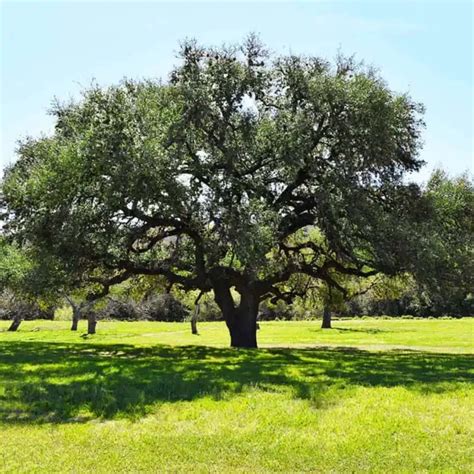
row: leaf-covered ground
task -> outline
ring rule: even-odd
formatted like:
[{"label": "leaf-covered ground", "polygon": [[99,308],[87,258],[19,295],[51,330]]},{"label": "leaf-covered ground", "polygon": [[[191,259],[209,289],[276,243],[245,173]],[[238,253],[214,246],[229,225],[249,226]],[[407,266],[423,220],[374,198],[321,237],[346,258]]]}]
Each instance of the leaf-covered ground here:
[{"label": "leaf-covered ground", "polygon": [[336,329],[321,331],[317,322],[282,322],[262,323],[259,335],[262,350],[234,350],[227,348],[228,337],[223,323],[200,324],[200,336],[192,336],[186,323],[99,323],[97,336],[68,332],[68,322],[34,321],[23,323],[18,333],[6,333],[7,322],[0,322],[0,471],[9,472],[406,472],[472,472],[474,468],[472,444],[474,405],[473,372],[474,320],[367,320],[335,321]]}]

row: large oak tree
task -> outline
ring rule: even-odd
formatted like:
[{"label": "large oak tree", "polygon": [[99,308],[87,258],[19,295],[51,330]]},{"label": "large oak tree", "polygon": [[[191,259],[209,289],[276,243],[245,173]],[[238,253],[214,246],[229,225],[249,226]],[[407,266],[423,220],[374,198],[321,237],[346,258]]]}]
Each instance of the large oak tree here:
[{"label": "large oak tree", "polygon": [[[51,111],[57,121],[53,136],[25,140],[18,149],[19,159],[6,173],[3,185],[4,202],[8,212],[6,232],[63,260],[65,268],[105,292],[110,285],[138,274],[158,275],[187,290],[212,291],[229,328],[232,347],[256,347],[256,319],[259,303],[266,298],[290,299],[294,294],[287,282],[296,276],[318,278],[337,288],[335,273],[364,276],[380,271],[391,273],[404,269],[410,260],[411,240],[419,199],[418,186],[405,184],[405,173],[418,170],[422,107],[406,95],[393,92],[375,71],[342,56],[332,64],[318,57],[271,56],[253,35],[238,46],[205,48],[192,41],[182,44],[179,63],[167,81],[123,81],[120,85],[106,88],[91,86],[80,101],[55,105]],[[322,235],[318,241],[311,240],[311,227]],[[231,288],[240,295],[236,302]]]}]

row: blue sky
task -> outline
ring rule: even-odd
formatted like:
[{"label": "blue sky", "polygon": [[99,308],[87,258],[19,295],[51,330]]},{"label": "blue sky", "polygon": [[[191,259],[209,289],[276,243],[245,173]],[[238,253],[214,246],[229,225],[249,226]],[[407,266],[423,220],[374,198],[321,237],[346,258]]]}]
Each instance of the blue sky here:
[{"label": "blue sky", "polygon": [[134,2],[113,1],[53,2],[25,2],[4,0],[1,4],[1,167],[14,160],[16,141],[22,137],[51,131],[52,121],[46,113],[54,96],[63,99],[78,96],[79,91],[94,79],[104,85],[115,83],[123,77],[166,77],[175,60],[178,42],[187,37],[195,37],[207,44],[237,41],[251,31],[257,32],[273,51],[304,53],[333,58],[339,49],[378,67],[393,89],[410,94],[427,107],[423,157],[428,164],[415,179],[424,181],[433,167],[440,166],[454,174],[467,170],[474,171],[473,144],[472,24],[473,10],[471,1],[435,1],[361,2],[356,1],[268,2]]}]

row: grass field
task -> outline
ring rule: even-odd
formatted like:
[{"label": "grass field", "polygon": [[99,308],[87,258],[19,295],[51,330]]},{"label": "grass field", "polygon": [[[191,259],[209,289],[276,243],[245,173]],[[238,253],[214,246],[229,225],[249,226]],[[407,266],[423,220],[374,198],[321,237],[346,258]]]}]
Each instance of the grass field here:
[{"label": "grass field", "polygon": [[227,348],[228,338],[224,323],[200,323],[200,336],[192,336],[186,323],[134,323],[100,322],[95,337],[68,331],[69,322],[25,321],[17,333],[5,332],[8,322],[0,321],[0,472],[220,472],[408,472],[474,472],[473,434],[474,404],[473,366],[474,356],[474,320],[368,320],[336,321],[333,330],[320,331],[318,322],[262,322],[258,350],[234,350]]}]

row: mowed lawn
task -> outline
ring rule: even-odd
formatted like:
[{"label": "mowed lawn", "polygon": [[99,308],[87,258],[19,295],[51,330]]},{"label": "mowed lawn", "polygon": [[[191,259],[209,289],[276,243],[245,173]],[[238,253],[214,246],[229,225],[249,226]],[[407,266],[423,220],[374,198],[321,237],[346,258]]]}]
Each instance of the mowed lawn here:
[{"label": "mowed lawn", "polygon": [[334,322],[335,329],[320,331],[318,322],[261,322],[259,350],[235,350],[227,348],[228,337],[224,323],[200,323],[200,336],[191,335],[188,323],[100,322],[95,336],[85,336],[85,321],[76,334],[69,331],[69,322],[25,321],[17,333],[7,333],[8,322],[0,321],[0,472],[88,472],[105,473],[128,472],[214,472],[218,473],[299,472],[474,472],[474,355],[474,320],[398,320],[364,319]]}]

